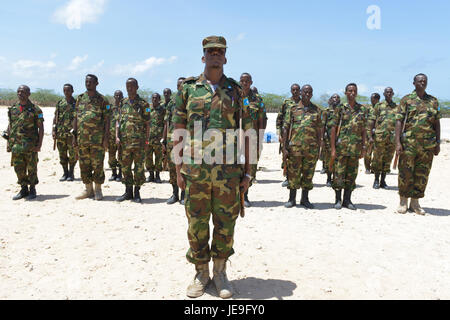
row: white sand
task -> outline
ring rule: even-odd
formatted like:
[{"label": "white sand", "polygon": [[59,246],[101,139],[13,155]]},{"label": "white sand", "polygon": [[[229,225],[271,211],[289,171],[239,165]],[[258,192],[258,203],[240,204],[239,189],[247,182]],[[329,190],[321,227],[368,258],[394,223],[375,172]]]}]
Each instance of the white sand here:
[{"label": "white sand", "polygon": [[[443,144],[441,154],[435,161],[425,199],[421,203],[428,213],[424,218],[410,213],[403,216],[394,213],[398,203],[397,189],[376,191],[371,188],[373,176],[365,175],[361,166],[353,199],[359,210],[355,212],[344,209],[338,212],[332,208],[334,192],[324,186],[326,177],[317,173],[314,178],[316,187],[309,196],[318,209],[308,211],[300,207],[289,209],[282,207],[288,198],[287,190],[281,188],[282,178],[277,144],[265,145],[261,163],[265,170],[257,174],[259,182],[249,191],[254,207],[247,210],[246,218],[238,220],[235,238],[235,254],[228,265],[228,275],[236,291],[236,299],[450,299],[450,202],[448,196],[450,185],[450,144]],[[187,248],[187,219],[181,205],[167,206],[165,202],[172,192],[169,184],[146,184],[141,191],[145,204],[140,205],[129,202],[118,204],[113,200],[124,192],[122,184],[106,182],[104,189],[105,200],[101,203],[91,200],[75,201],[74,196],[80,193],[83,187],[80,181],[73,183],[58,183],[61,173],[57,153],[52,151],[52,138],[46,134],[43,150],[40,154],[38,198],[31,202],[10,200],[19,190],[4,139],[0,144],[0,299],[186,299],[185,290],[193,275],[193,267],[184,258]],[[212,285],[202,299],[218,299]],[[397,174],[387,177],[388,186],[397,186]],[[162,179],[168,181],[168,173],[162,173]],[[78,165],[75,176],[79,178]]]}]

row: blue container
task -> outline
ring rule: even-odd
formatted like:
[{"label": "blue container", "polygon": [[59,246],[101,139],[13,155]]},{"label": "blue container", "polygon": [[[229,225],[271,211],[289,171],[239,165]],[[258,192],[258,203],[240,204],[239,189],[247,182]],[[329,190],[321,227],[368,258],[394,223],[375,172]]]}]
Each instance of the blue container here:
[{"label": "blue container", "polygon": [[267,133],[266,142],[267,143],[271,143],[272,137],[271,133]]}]

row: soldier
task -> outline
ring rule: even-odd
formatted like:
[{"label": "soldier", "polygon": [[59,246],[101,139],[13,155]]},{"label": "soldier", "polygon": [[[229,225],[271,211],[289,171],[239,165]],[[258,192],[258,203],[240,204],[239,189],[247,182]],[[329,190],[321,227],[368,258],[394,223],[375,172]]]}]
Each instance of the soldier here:
[{"label": "soldier", "polygon": [[322,121],[323,125],[322,130],[321,153],[323,157],[323,161],[325,172],[327,175],[327,181],[326,183],[327,187],[332,187],[332,172],[329,168],[331,157],[331,141],[330,143],[331,131],[330,120],[337,106],[340,105],[340,96],[337,94],[333,94],[330,98],[328,102],[329,106],[327,109],[322,112]]},{"label": "soldier", "polygon": [[252,94],[258,95],[259,94],[258,89],[254,86],[253,86],[249,89],[254,93]]},{"label": "soldier", "polygon": [[[248,155],[248,144],[246,140],[245,145],[245,175],[242,175],[242,166],[236,162],[237,158],[235,153],[232,165],[226,161],[220,163],[206,164],[206,159],[200,164],[195,164],[193,159],[176,163],[178,185],[182,190],[186,189],[186,214],[188,218],[188,236],[190,248],[186,256],[189,262],[195,264],[196,274],[194,279],[187,289],[187,296],[192,297],[202,296],[210,279],[208,264],[212,256],[214,262],[213,273],[213,280],[220,298],[228,298],[232,296],[233,292],[226,274],[226,261],[234,252],[233,247],[234,229],[240,210],[239,195],[246,192],[251,179]],[[212,36],[203,40],[204,55],[201,59],[205,65],[204,73],[199,76],[186,79],[177,95],[175,112],[173,116],[176,131],[180,129],[187,130],[194,138],[194,125],[199,122],[205,130],[213,129],[226,137],[226,129],[235,130],[239,128],[242,103],[239,84],[231,78],[227,78],[223,73],[223,66],[227,61],[226,56],[226,40],[222,37]],[[211,213],[213,217],[214,229],[211,250],[209,244],[209,224]],[[226,144],[221,144],[218,151],[223,153],[215,153],[225,155]],[[193,139],[192,145],[203,145],[201,141]],[[197,153],[204,153],[194,148],[194,157],[197,158]],[[176,139],[174,149],[180,149],[176,146],[181,141]],[[228,147],[237,146],[234,140],[230,139],[233,145]],[[184,156],[182,151],[177,155]]]},{"label": "soldier", "polygon": [[[166,105],[166,113],[164,121],[165,122],[164,126],[163,139],[162,143],[163,147],[163,151],[166,155],[168,160],[169,172],[170,179],[169,183],[171,184],[173,189],[173,193],[171,197],[167,200],[167,204],[171,205],[179,201],[179,189],[177,183],[176,167],[171,155],[173,148],[173,142],[172,138],[174,127],[173,123],[172,118],[176,105],[174,100],[170,100]],[[179,77],[177,84],[177,90],[180,90],[182,84],[185,79],[184,77]],[[171,96],[171,89],[164,89],[164,95],[166,99]],[[181,200],[184,206],[184,189],[181,195]]]},{"label": "soldier", "polygon": [[426,91],[428,80],[427,76],[423,74],[417,74],[414,79],[415,90],[401,100],[396,117],[396,150],[399,155],[399,182],[400,206],[397,213],[405,214],[408,208],[408,198],[411,198],[410,210],[420,215],[424,215],[425,211],[421,207],[419,203],[419,199],[424,197],[425,190],[428,182],[428,178],[432,165],[433,159],[433,155],[438,156],[440,152],[440,120],[441,116],[438,101],[435,97],[428,95]]},{"label": "soldier", "polygon": [[19,102],[8,108],[8,118],[9,122],[7,130],[8,141],[7,144],[7,152],[12,152],[11,161],[11,166],[13,166],[18,178],[18,183],[21,187],[20,192],[12,200],[19,200],[24,198],[31,200],[37,198],[35,186],[39,183],[37,174],[38,154],[41,150],[44,133],[43,119],[43,114],[40,108],[32,103],[29,99],[31,92],[28,86],[22,85],[17,90],[17,94]]},{"label": "soldier", "polygon": [[[133,78],[129,78],[126,83],[128,98],[122,100],[120,107],[120,114],[116,124],[116,144],[122,148],[122,154],[120,160],[123,173],[123,183],[126,187],[125,193],[120,197],[115,200],[118,202],[134,199],[136,203],[142,203],[140,195],[140,188],[145,182],[145,173],[144,168],[146,144],[148,141],[150,114],[150,107],[148,103],[137,94],[138,87],[138,81]],[[134,162],[134,177],[132,171],[132,166]],[[134,186],[134,198],[133,197],[133,184]]]},{"label": "soldier", "polygon": [[[357,85],[353,83],[346,86],[345,92],[348,102],[337,107],[330,121],[331,128],[331,162],[334,163],[334,171],[333,188],[336,194],[335,208],[339,210],[343,207],[353,210],[357,210],[351,200],[351,195],[356,186],[355,182],[358,172],[359,160],[365,156],[366,126],[365,110],[363,106],[356,101],[357,93]],[[344,197],[342,202],[341,196],[342,194],[342,189],[344,189]]]},{"label": "soldier", "polygon": [[[163,137],[165,110],[164,106],[160,104],[161,97],[160,94],[156,93],[152,95],[152,103],[151,112],[149,144],[148,149],[146,153],[146,160],[145,165],[150,174],[146,182],[151,182],[162,183],[160,176],[160,172],[163,170],[162,165],[163,158],[161,141]],[[153,162],[153,155],[155,155],[155,159]],[[153,172],[156,171],[156,174]]]},{"label": "soldier", "polygon": [[[76,104],[76,115],[74,121],[74,146],[79,148],[79,161],[82,181],[85,185],[85,189],[81,195],[75,199],[80,200],[94,197],[98,201],[103,199],[102,189],[101,186],[105,181],[104,164],[105,151],[108,147],[110,131],[110,106],[106,99],[96,89],[99,83],[96,75],[88,74],[85,81],[87,91],[78,96]],[[93,186],[93,181],[95,184],[95,192]]]},{"label": "soldier", "polygon": [[122,148],[116,144],[116,126],[118,119],[120,115],[120,104],[123,99],[123,95],[122,91],[118,90],[114,93],[114,105],[112,108],[110,126],[110,136],[108,150],[109,160],[108,158],[108,163],[112,171],[112,175],[109,181],[115,181],[120,182],[122,179],[122,168],[120,163],[120,159],[122,154]]},{"label": "soldier", "polygon": [[[291,87],[291,91],[292,97],[288,99],[284,100],[283,104],[278,114],[276,122],[277,133],[279,137],[282,137],[282,130],[286,112],[287,109],[298,104],[301,98],[300,93],[301,89],[299,84],[293,84]],[[287,170],[286,170],[287,163],[283,157],[282,166],[284,176],[286,176]],[[284,143],[282,138],[280,140],[280,154],[284,147]],[[287,180],[282,183],[283,188],[288,186],[288,180]]]},{"label": "soldier", "polygon": [[[257,155],[256,160],[259,162],[262,144],[261,131],[263,135],[267,121],[264,103],[262,99],[259,95],[254,93],[250,88],[253,82],[250,73],[243,73],[240,78],[240,84],[242,88],[243,107],[243,111],[245,114],[246,122],[245,126],[254,130],[257,135]],[[254,164],[251,164],[251,176],[255,179],[250,182],[250,187],[252,186],[252,182],[256,179],[257,167],[258,163]],[[244,199],[246,207],[251,207],[251,203],[248,198],[248,191],[246,191]]]},{"label": "soldier", "polygon": [[73,122],[75,115],[75,107],[76,101],[73,97],[74,90],[72,84],[65,84],[63,90],[65,98],[59,101],[56,106],[53,124],[52,137],[56,142],[59,153],[60,163],[62,165],[64,174],[60,180],[62,182],[67,181],[74,182],[74,170],[78,157],[77,152],[74,148],[72,142],[73,138],[71,132],[73,128]]},{"label": "soldier", "polygon": [[[375,180],[373,186],[374,189],[379,189],[380,187],[384,189],[388,187],[385,180],[386,174],[390,172],[390,167],[395,151],[395,132],[397,105],[392,100],[394,93],[392,88],[389,87],[384,90],[385,102],[379,103],[370,111],[368,120],[369,122],[369,132],[375,134],[375,139],[373,139],[372,135],[369,135],[369,144],[373,145],[374,147],[373,157],[371,167],[372,170],[375,174]],[[380,174],[381,176],[381,184],[380,181]]]},{"label": "soldier", "polygon": [[[368,126],[366,134],[368,138],[368,143],[366,153],[364,160],[365,169],[366,169],[365,173],[367,174],[371,174],[373,170],[371,170],[371,168],[373,152],[374,145],[370,141],[370,137],[372,137],[372,142],[373,140],[374,132],[370,130],[370,126],[368,123]],[[366,106],[365,114],[367,120],[371,112],[373,112],[375,105],[379,103],[381,98],[379,94],[374,92],[371,96],[371,105],[366,105],[365,108]]]},{"label": "soldier", "polygon": [[321,111],[319,107],[311,102],[313,94],[313,88],[309,85],[304,85],[301,90],[301,101],[296,105],[287,108],[283,126],[284,153],[287,160],[287,164],[288,168],[287,173],[289,184],[288,188],[290,191],[289,201],[285,204],[285,208],[293,208],[296,204],[296,200],[297,190],[302,188],[302,195],[300,204],[306,208],[311,209],[315,209],[309,200],[309,191],[313,189],[313,178],[319,155],[321,135],[322,131]]}]

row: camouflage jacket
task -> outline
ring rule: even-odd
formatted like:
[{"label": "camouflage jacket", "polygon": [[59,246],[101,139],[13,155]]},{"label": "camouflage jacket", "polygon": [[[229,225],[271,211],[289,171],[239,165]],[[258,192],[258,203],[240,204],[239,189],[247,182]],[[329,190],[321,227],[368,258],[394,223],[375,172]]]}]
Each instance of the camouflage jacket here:
[{"label": "camouflage jacket", "polygon": [[75,109],[76,101],[73,97],[68,103],[65,98],[59,101],[56,106],[55,110],[56,128],[56,135],[57,139],[62,139],[72,135],[70,132],[73,128],[73,122],[75,115]]},{"label": "camouflage jacket", "polygon": [[[182,88],[177,95],[175,112],[172,119],[175,124],[184,124],[191,137],[191,146],[185,144],[184,157],[190,152],[191,160],[187,163],[183,161],[182,173],[188,176],[195,177],[199,177],[201,164],[194,163],[194,159],[203,159],[203,151],[210,143],[210,141],[197,141],[194,135],[194,125],[199,124],[203,129],[203,133],[208,129],[213,129],[224,137],[224,142],[219,148],[223,155],[223,163],[231,164],[226,161],[226,154],[227,144],[230,149],[235,151],[233,157],[233,165],[226,166],[225,173],[227,178],[238,177],[241,173],[240,168],[237,164],[236,147],[236,139],[226,139],[226,130],[231,129],[235,130],[239,128],[241,109],[242,111],[242,100],[240,92],[240,85],[234,80],[224,75],[220,81],[214,89],[208,82],[203,73],[198,77],[192,77],[185,80]],[[200,144],[201,148],[193,148],[193,146]],[[201,154],[193,154],[196,150]]]},{"label": "camouflage jacket", "polygon": [[156,107],[152,105],[151,107],[150,120],[150,130],[149,143],[152,145],[160,145],[160,141],[163,137],[164,122],[166,110],[164,106],[164,105],[161,104],[157,106]]},{"label": "camouflage jacket", "polygon": [[87,92],[78,96],[76,104],[77,130],[77,134],[78,144],[83,145],[88,145],[92,144],[97,145],[102,145],[105,131],[105,121],[110,115],[110,110],[111,108],[108,102],[102,95],[97,92],[93,97],[89,97]]},{"label": "camouflage jacket", "polygon": [[437,144],[436,137],[435,122],[441,118],[441,114],[438,101],[436,98],[426,93],[423,99],[420,99],[415,90],[413,92],[402,99],[398,108],[396,116],[396,120],[404,122],[406,113],[408,113],[405,130],[403,134],[402,144],[411,145],[417,143],[427,149],[431,149],[435,148]]},{"label": "camouflage jacket", "polygon": [[276,122],[276,126],[277,130],[281,131],[283,126],[284,120],[285,120],[286,110],[293,106],[297,105],[297,103],[292,99],[294,98],[291,98],[284,100],[283,105],[282,105],[278,114]]},{"label": "camouflage jacket", "polygon": [[111,106],[110,121],[110,139],[115,141],[116,125],[116,124],[119,120],[120,116],[120,105],[118,106],[113,105]]},{"label": "camouflage jacket", "polygon": [[262,98],[257,94],[255,95],[250,89],[249,95],[244,97],[242,91],[241,94],[243,97],[243,112],[245,120],[243,126],[247,129],[251,129],[258,130],[258,121],[265,118],[265,107]]},{"label": "camouflage jacket", "polygon": [[321,109],[316,105],[312,103],[305,107],[301,101],[299,103],[287,109],[283,125],[283,131],[286,131],[288,135],[287,138],[289,146],[319,148],[318,134],[322,128]]},{"label": "camouflage jacket", "polygon": [[395,142],[395,135],[396,117],[398,106],[393,102],[389,104],[385,101],[379,103],[370,111],[368,119],[369,129],[374,123],[375,135],[375,139],[378,141],[387,141],[393,143]]},{"label": "camouflage jacket", "polygon": [[336,151],[337,155],[355,157],[359,157],[362,151],[363,135],[363,130],[366,130],[366,125],[365,108],[360,104],[356,103],[355,107],[352,109],[348,103],[342,104],[337,107],[330,120],[330,125],[336,127],[336,135],[338,135],[337,131],[340,123],[341,123],[339,136],[335,136],[337,140],[336,145]]},{"label": "camouflage jacket", "polygon": [[150,106],[145,100],[137,96],[133,103],[127,98],[123,99],[120,106],[120,114],[118,118],[119,126],[119,131],[118,135],[123,149],[132,148],[144,148],[147,140],[147,136],[146,127],[150,120]]},{"label": "camouflage jacket", "polygon": [[375,106],[371,104],[365,104],[364,106],[363,104],[365,118],[366,118],[366,137],[373,136],[375,132],[371,132],[371,125],[369,121],[370,114],[372,114],[374,110]]},{"label": "camouflage jacket", "polygon": [[167,141],[168,143],[172,143],[172,136],[174,129],[174,125],[172,119],[172,118],[176,105],[175,101],[171,99],[168,103],[165,104],[165,114],[164,121],[167,125]]},{"label": "camouflage jacket", "polygon": [[26,105],[22,107],[19,102],[8,108],[8,115],[10,132],[9,132],[8,151],[12,151],[14,153],[22,153],[31,152],[33,148],[37,147],[39,142],[38,129],[39,124],[44,121],[42,110],[30,101],[28,101]]}]

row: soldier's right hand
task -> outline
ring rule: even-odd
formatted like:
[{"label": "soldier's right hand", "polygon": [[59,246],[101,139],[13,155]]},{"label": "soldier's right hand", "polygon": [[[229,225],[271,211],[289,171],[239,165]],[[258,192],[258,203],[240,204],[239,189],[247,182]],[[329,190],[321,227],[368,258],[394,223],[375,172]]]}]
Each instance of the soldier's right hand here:
[{"label": "soldier's right hand", "polygon": [[396,151],[398,155],[399,153],[399,155],[403,152],[403,148],[401,144],[397,144],[396,147]]},{"label": "soldier's right hand", "polygon": [[52,132],[52,137],[55,141],[56,137],[56,134],[53,130]]},{"label": "soldier's right hand", "polygon": [[181,174],[177,174],[177,184],[179,188],[183,191],[186,189],[186,183],[184,178]]},{"label": "soldier's right hand", "polygon": [[72,144],[74,148],[78,147],[77,139],[74,137],[73,138]]},{"label": "soldier's right hand", "polygon": [[336,159],[336,150],[332,150],[331,153],[331,157],[333,160]]},{"label": "soldier's right hand", "polygon": [[121,142],[119,138],[116,138],[116,145],[119,146]]}]

